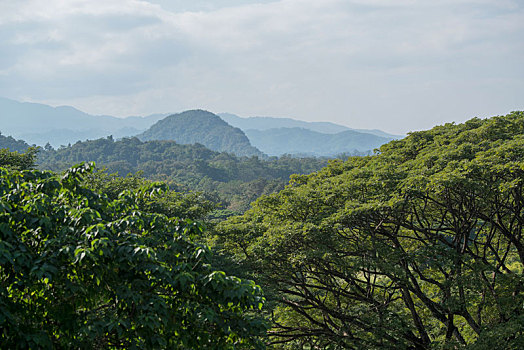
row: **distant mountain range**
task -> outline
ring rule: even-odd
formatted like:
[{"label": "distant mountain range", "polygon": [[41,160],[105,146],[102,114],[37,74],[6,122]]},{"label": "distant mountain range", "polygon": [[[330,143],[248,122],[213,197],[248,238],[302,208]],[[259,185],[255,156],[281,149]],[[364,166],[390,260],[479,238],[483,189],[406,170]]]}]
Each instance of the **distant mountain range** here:
[{"label": "distant mountain range", "polygon": [[0,97],[0,132],[5,135],[9,135],[22,139],[31,144],[44,145],[48,142],[55,147],[65,144],[73,143],[79,140],[92,139],[112,135],[116,138],[135,135],[145,130],[158,120],[164,118],[167,114],[156,114],[145,117],[136,117],[120,118],[104,115],[91,115],[69,106],[52,107],[44,104],[20,102]]},{"label": "distant mountain range", "polygon": [[48,142],[54,147],[75,143],[80,140],[95,139],[111,135],[116,139],[131,136],[137,136],[143,140],[173,140],[179,143],[200,143],[214,151],[225,152],[248,156],[265,154],[279,156],[285,154],[295,155],[334,156],[341,154],[360,154],[367,153],[384,143],[403,136],[389,134],[379,130],[352,129],[345,126],[327,122],[307,122],[289,118],[257,117],[244,118],[230,113],[221,113],[220,118],[215,114],[201,110],[185,112],[173,115],[163,114],[156,114],[144,117],[137,116],[122,118],[105,115],[91,115],[69,106],[52,107],[44,104],[20,102],[0,97],[0,132],[4,135],[24,140],[28,143],[43,146]]},{"label": "distant mountain range", "polygon": [[263,117],[249,117],[245,118],[229,113],[220,113],[221,118],[230,124],[243,130],[253,145],[263,152],[271,156],[278,156],[286,154],[305,156],[336,156],[342,154],[352,154],[352,155],[369,153],[374,149],[394,139],[399,139],[404,136],[390,134],[374,129],[354,129],[338,124],[327,122],[308,122],[287,118]]},{"label": "distant mountain range", "polygon": [[393,139],[350,130],[344,131],[334,134],[321,133],[303,128],[274,128],[276,129],[260,130],[249,129],[245,132],[252,144],[263,152],[271,156],[279,156],[285,154],[305,156],[337,156],[342,154],[355,155],[360,155],[368,153]]},{"label": "distant mountain range", "polygon": [[144,132],[136,136],[143,141],[164,140],[173,140],[181,144],[192,144],[199,143],[214,151],[232,153],[241,156],[263,156],[262,152],[251,145],[249,140],[244,133],[240,129],[233,127],[224,121],[218,116],[210,112],[202,110],[191,110],[169,116],[157,122]]},{"label": "distant mountain range", "polygon": [[326,134],[335,134],[344,131],[352,130],[361,133],[365,133],[387,138],[392,139],[397,139],[402,138],[405,136],[390,134],[377,129],[355,129],[329,122],[309,122],[288,118],[266,117],[241,117],[237,115],[229,113],[219,113],[218,115],[225,121],[231,125],[245,131],[253,129],[262,131],[279,128],[300,128],[314,131]]}]

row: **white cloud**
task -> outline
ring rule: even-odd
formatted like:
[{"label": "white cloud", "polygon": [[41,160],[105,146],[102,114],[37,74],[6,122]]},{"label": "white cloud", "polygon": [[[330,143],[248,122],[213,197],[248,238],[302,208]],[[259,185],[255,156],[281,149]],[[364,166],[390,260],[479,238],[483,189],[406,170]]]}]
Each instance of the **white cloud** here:
[{"label": "white cloud", "polygon": [[307,0],[194,2],[192,13],[175,1],[102,0],[98,1],[74,0],[32,0],[0,3],[0,96],[74,105],[91,112],[121,115],[173,111],[196,107],[254,115],[258,114],[290,116],[312,120],[330,120],[356,127],[377,127],[396,132],[425,127],[455,118],[468,118],[475,114],[505,113],[509,109],[524,108],[516,93],[524,87],[524,73],[521,62],[524,58],[524,10],[519,1],[459,0],[430,1],[426,0]]}]

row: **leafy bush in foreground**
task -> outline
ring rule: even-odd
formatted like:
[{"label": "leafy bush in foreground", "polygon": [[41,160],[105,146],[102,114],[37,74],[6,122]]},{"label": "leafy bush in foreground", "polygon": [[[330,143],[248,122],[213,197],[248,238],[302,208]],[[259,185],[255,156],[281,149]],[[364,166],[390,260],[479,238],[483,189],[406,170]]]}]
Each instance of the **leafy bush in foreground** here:
[{"label": "leafy bush in foreground", "polygon": [[81,186],[82,176],[90,171],[91,164],[70,168],[61,179],[49,172],[0,170],[0,348],[220,348],[249,348],[264,347],[257,336],[265,333],[265,323],[255,315],[265,302],[259,287],[250,281],[245,281],[214,270],[208,263],[211,254],[206,247],[193,242],[187,237],[198,233],[202,228],[196,223],[140,210],[137,204],[155,196],[160,189],[153,185],[140,188],[136,193],[124,192],[115,200]]}]

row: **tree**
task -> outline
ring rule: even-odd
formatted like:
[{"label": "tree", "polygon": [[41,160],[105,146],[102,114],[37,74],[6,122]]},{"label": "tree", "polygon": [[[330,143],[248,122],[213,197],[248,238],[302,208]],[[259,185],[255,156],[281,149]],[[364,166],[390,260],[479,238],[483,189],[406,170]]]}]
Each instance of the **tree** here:
[{"label": "tree", "polygon": [[265,333],[265,323],[256,314],[264,302],[261,290],[254,282],[237,278],[216,270],[209,264],[210,252],[208,248],[191,240],[190,236],[199,234],[203,228],[196,223],[144,210],[139,205],[163,192],[151,183],[134,191],[124,191],[115,199],[84,187],[82,178],[92,170],[92,163],[70,168],[61,178],[52,173],[33,170],[18,172],[0,168],[0,330],[0,348],[98,348],[102,349],[133,348],[179,348],[183,349],[206,348],[263,348],[259,336]]},{"label": "tree", "polygon": [[21,170],[32,169],[35,165],[36,155],[39,149],[36,147],[29,147],[24,153],[20,153],[16,151],[11,151],[5,148],[0,150],[0,167],[4,167],[9,168],[15,170]]},{"label": "tree", "polygon": [[54,148],[52,146],[49,142],[47,142],[44,147],[44,150],[50,152],[50,151],[54,151]]},{"label": "tree", "polygon": [[354,348],[358,349],[458,347],[519,349],[524,347],[524,280],[522,275],[524,259],[523,230],[524,226],[524,112],[515,112],[505,116],[485,120],[475,119],[459,125],[447,124],[428,131],[412,133],[407,138],[384,145],[375,156],[349,158],[347,162],[333,161],[323,171],[307,176],[296,176],[288,187],[278,194],[263,197],[243,216],[230,219],[219,226],[219,243],[225,247],[264,288],[271,303],[275,303],[271,341],[275,345],[292,348]]},{"label": "tree", "polygon": [[154,197],[150,197],[142,198],[137,204],[140,210],[164,214],[168,217],[175,217],[194,220],[203,220],[211,212],[217,208],[217,205],[203,193],[199,192],[179,192],[172,190],[164,182],[155,182],[144,178],[141,173],[129,174],[125,177],[121,177],[116,173],[109,174],[105,169],[94,171],[85,175],[83,185],[92,190],[103,193],[113,200],[117,199],[122,192],[129,191],[138,191],[144,187],[158,188],[158,191]]},{"label": "tree", "polygon": [[31,147],[25,141],[21,140],[17,140],[15,139],[11,136],[5,136],[0,133],[0,148],[7,148],[11,151],[16,151],[21,153],[26,151],[26,150]]}]

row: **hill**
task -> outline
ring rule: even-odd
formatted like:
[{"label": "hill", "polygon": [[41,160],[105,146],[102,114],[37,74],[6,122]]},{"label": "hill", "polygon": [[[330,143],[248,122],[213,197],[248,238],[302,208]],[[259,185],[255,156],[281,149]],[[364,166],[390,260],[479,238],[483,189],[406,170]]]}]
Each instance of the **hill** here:
[{"label": "hill", "polygon": [[335,134],[330,134],[322,133],[302,128],[274,128],[276,129],[258,130],[246,130],[245,132],[252,144],[266,154],[273,156],[278,156],[284,154],[298,154],[312,156],[336,156],[342,154],[356,154],[368,153],[374,149],[392,140],[392,139],[350,130],[343,131]]},{"label": "hill", "polygon": [[262,156],[261,152],[250,144],[249,140],[242,130],[233,127],[224,121],[218,116],[210,112],[202,110],[191,110],[169,116],[159,121],[137,137],[143,141],[158,140],[172,140],[182,144],[192,144],[199,143],[214,151],[225,152],[232,153],[239,156]]},{"label": "hill", "polygon": [[137,117],[119,118],[105,115],[101,116],[89,114],[69,106],[53,107],[45,104],[20,102],[0,97],[0,118],[1,132],[26,141],[32,144],[44,145],[48,142],[55,147],[65,144],[73,143],[80,139],[92,139],[110,135],[117,137],[130,136],[145,130],[155,122],[166,116],[161,114],[152,115],[147,117]]},{"label": "hill", "polygon": [[355,129],[345,126],[329,122],[309,122],[288,118],[264,117],[242,117],[229,113],[220,113],[219,116],[225,121],[231,125],[239,128],[245,132],[252,129],[259,130],[266,130],[280,128],[301,128],[327,134],[335,134],[344,131],[352,130],[358,132],[370,134],[391,139],[398,139],[404,136],[391,134],[385,132],[377,129]]},{"label": "hill", "polygon": [[0,149],[4,149],[5,148],[11,150],[9,151],[24,152],[30,147],[25,141],[21,140],[17,140],[11,136],[5,136],[0,133]]},{"label": "hill", "polygon": [[[271,135],[261,136],[252,141],[242,133],[253,129],[263,131],[279,128],[301,128],[325,134],[335,134],[352,129],[345,126],[327,122],[306,122],[289,118],[258,117],[242,118],[233,114],[224,113],[220,115],[223,121],[240,130],[233,131],[217,120],[211,122],[196,118],[186,121],[182,129],[172,125],[169,130],[174,131],[174,135],[166,135],[167,131],[161,129],[167,124],[162,124],[155,132],[146,130],[154,124],[167,116],[167,114],[156,114],[144,117],[135,116],[124,118],[119,118],[107,115],[91,115],[70,106],[53,107],[46,104],[22,102],[0,97],[0,132],[18,139],[22,139],[31,144],[43,146],[48,142],[55,148],[64,145],[72,144],[79,140],[95,139],[111,135],[116,138],[138,135],[144,140],[157,139],[173,139],[181,143],[192,143],[199,142],[214,150],[231,152],[240,155],[263,155],[251,145],[255,142],[265,144],[262,138],[271,139]],[[292,147],[293,151],[285,143],[286,138],[296,139],[297,135],[282,135],[283,139],[272,139],[278,146],[282,141],[284,145],[269,153],[274,154],[294,153],[298,154],[332,155],[338,152],[329,150],[327,154],[300,148],[300,142]],[[385,133],[379,130],[353,130],[392,139],[399,137]],[[197,119],[206,128],[212,127],[207,131],[201,131]],[[343,152],[352,151],[347,146]],[[362,150],[361,146],[354,149]]]}]

